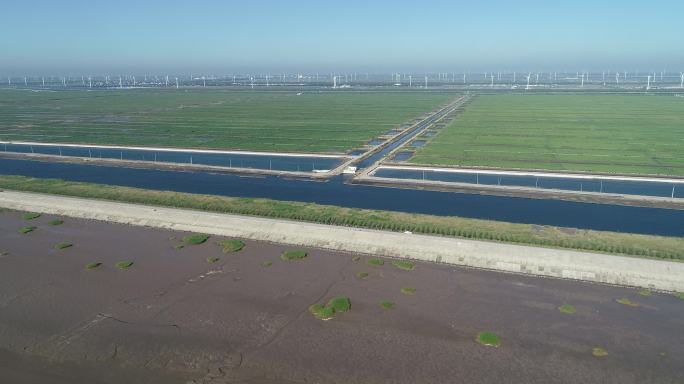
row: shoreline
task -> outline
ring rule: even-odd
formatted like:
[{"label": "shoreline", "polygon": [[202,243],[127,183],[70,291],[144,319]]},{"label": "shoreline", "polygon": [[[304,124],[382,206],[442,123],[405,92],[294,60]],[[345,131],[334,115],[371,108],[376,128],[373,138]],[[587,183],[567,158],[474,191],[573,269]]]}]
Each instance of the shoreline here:
[{"label": "shoreline", "polygon": [[623,286],[640,287],[665,291],[684,291],[684,263],[570,250],[538,247],[464,239],[412,234],[275,219],[125,203],[4,190],[0,195],[0,206],[8,209],[37,212],[139,226],[196,232],[332,250],[418,260],[529,275],[577,280]]}]

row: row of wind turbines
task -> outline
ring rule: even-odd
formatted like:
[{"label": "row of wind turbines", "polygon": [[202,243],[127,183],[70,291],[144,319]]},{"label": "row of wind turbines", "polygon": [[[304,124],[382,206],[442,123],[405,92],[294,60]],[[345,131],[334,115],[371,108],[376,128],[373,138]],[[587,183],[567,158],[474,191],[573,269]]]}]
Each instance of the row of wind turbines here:
[{"label": "row of wind turbines", "polygon": [[198,76],[193,74],[189,76],[149,75],[137,76],[133,75],[67,76],[40,76],[6,77],[6,86],[41,87],[45,88],[66,87],[95,88],[181,87],[197,86],[207,87],[207,82],[212,86],[233,86],[266,87],[282,85],[329,85],[333,88],[346,88],[352,85],[384,85],[426,88],[430,86],[469,85],[497,87],[508,86],[514,87],[523,86],[527,89],[535,87],[552,85],[573,86],[582,88],[586,85],[607,87],[624,86],[644,87],[648,91],[657,83],[661,86],[667,85],[673,89],[679,82],[679,88],[684,89],[684,72],[674,75],[665,71],[642,74],[636,71],[632,73],[622,71],[594,73],[586,72],[529,72],[520,74],[516,72],[499,72],[469,73],[465,71],[461,73],[414,74],[408,73],[391,73],[389,77],[381,74],[336,73],[324,74],[280,74],[205,76]]}]

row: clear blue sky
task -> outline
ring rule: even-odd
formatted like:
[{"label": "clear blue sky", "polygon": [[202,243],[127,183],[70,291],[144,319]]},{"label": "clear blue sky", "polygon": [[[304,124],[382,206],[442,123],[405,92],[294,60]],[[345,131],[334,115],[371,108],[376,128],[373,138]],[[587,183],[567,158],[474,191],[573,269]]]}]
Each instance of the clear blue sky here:
[{"label": "clear blue sky", "polygon": [[222,74],[237,71],[404,71],[593,70],[684,70],[684,0],[662,1],[540,1],[457,1],[293,0],[289,1],[187,0],[3,0],[0,4],[0,73],[46,73],[60,71],[95,73],[103,71],[215,71]]}]

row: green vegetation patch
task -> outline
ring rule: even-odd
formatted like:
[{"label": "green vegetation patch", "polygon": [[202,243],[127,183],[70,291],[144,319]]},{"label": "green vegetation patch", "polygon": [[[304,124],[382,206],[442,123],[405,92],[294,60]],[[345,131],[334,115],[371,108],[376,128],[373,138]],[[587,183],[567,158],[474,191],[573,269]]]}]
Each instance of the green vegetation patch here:
[{"label": "green vegetation patch", "polygon": [[168,89],[100,90],[62,90],[56,98],[52,92],[18,92],[11,90],[0,90],[0,130],[3,140],[26,141],[69,142],[90,144],[123,145],[264,151],[345,153],[349,149],[361,147],[369,140],[382,134],[388,130],[432,110],[457,96],[454,92],[419,92],[415,91],[393,92],[307,92],[296,97],[294,92],[237,91],[222,89],[190,89],[180,92]]},{"label": "green vegetation patch", "polygon": [[684,292],[680,292],[676,294],[676,298],[677,296],[680,300],[684,300]]},{"label": "green vegetation patch", "polygon": [[393,262],[392,260],[392,265],[398,268],[403,270],[410,271],[414,269],[416,264],[412,262],[407,260],[394,260]]},{"label": "green vegetation patch", "polygon": [[367,264],[373,266],[383,266],[384,264],[384,260],[379,258],[372,258],[367,260]]},{"label": "green vegetation patch", "polygon": [[309,307],[310,314],[311,312],[317,319],[324,320],[329,320],[333,318],[334,316],[334,309],[331,307],[326,307],[319,304],[315,304]]},{"label": "green vegetation patch", "polygon": [[241,250],[245,247],[245,243],[243,241],[239,240],[231,239],[227,239],[229,240],[223,240],[219,242],[218,241],[218,245],[223,248],[222,249],[223,253],[228,253],[237,252]]},{"label": "green vegetation patch", "polygon": [[40,217],[42,215],[39,213],[29,212],[22,214],[22,218],[25,220],[33,220]]},{"label": "green vegetation patch", "polygon": [[101,266],[103,264],[100,262],[94,262],[86,264],[85,268],[89,270],[95,269]]},{"label": "green vegetation patch", "polygon": [[66,242],[60,242],[54,246],[55,249],[60,250],[66,249],[72,247],[73,245],[72,243]]},{"label": "green vegetation patch", "polygon": [[36,230],[36,227],[34,226],[25,226],[20,228],[19,232],[23,234],[27,234]]},{"label": "green vegetation patch", "polygon": [[500,94],[476,96],[463,112],[425,146],[419,149],[409,161],[413,163],[468,167],[483,167],[595,172],[684,176],[684,162],[680,146],[672,143],[684,143],[684,130],[680,124],[684,119],[684,104],[680,99],[667,95],[545,94]]},{"label": "green vegetation patch", "polygon": [[0,250],[0,257],[3,257],[9,255],[9,252],[2,250]]},{"label": "green vegetation patch", "polygon": [[594,347],[592,350],[592,355],[596,357],[604,357],[608,356],[608,352],[603,348],[599,347]]},{"label": "green vegetation patch", "polygon": [[558,308],[561,313],[568,314],[572,314],[576,313],[576,311],[575,307],[569,304],[563,304]]},{"label": "green vegetation patch", "polygon": [[499,347],[501,344],[500,338],[496,333],[490,332],[481,332],[476,336],[476,341],[481,344],[486,346]]},{"label": "green vegetation patch", "polygon": [[183,243],[186,245],[197,245],[205,243],[210,237],[209,235],[205,234],[193,234],[183,238]]},{"label": "green vegetation patch", "polygon": [[49,179],[30,178],[21,176],[0,176],[0,188],[15,190],[160,206],[200,210],[214,212],[286,219],[400,232],[406,231],[450,237],[524,244],[545,247],[574,249],[670,260],[684,260],[684,237],[669,237],[585,230],[568,230],[564,228],[544,226],[540,230],[539,226],[454,217],[445,217],[384,211],[355,209],[304,203],[248,198],[238,198],[151,190]]},{"label": "green vegetation patch", "polygon": [[401,289],[401,293],[405,294],[406,295],[414,295],[416,291],[416,288],[410,287],[404,287],[402,288]]},{"label": "green vegetation patch", "polygon": [[64,221],[59,219],[49,220],[48,224],[52,226],[58,226],[63,224],[64,222]]},{"label": "green vegetation patch", "polygon": [[215,263],[221,260],[220,259],[219,257],[218,257],[207,257],[207,259],[206,259],[208,263]]},{"label": "green vegetation patch", "polygon": [[357,262],[361,260],[361,257],[357,255],[356,255],[352,257],[352,261]]},{"label": "green vegetation patch", "polygon": [[132,261],[121,261],[117,263],[116,262],[116,267],[123,270],[128,269],[134,265],[134,262]]},{"label": "green vegetation patch", "polygon": [[652,291],[649,289],[641,289],[637,292],[640,296],[647,297],[652,296]]},{"label": "green vegetation patch", "polygon": [[338,296],[339,297],[335,297],[328,301],[327,306],[332,308],[337,312],[346,312],[350,310],[351,308],[351,303],[349,298],[348,297]]},{"label": "green vegetation patch", "polygon": [[390,309],[394,309],[395,307],[395,303],[391,301],[387,300],[381,300],[379,303],[380,307],[383,309],[389,310]]},{"label": "green vegetation patch", "polygon": [[273,263],[272,261],[265,261],[261,263],[261,266],[267,268],[267,267],[271,267]]},{"label": "green vegetation patch", "polygon": [[333,318],[336,313],[341,313],[349,311],[351,308],[351,300],[347,297],[339,296],[333,298],[329,300],[327,304],[324,306],[320,304],[315,304],[309,307],[309,311],[317,318],[321,320],[329,320]]},{"label": "green vegetation patch", "polygon": [[280,256],[282,260],[287,261],[291,261],[302,260],[308,256],[307,252],[303,250],[293,250],[289,251],[284,251]]},{"label": "green vegetation patch", "polygon": [[617,303],[632,307],[639,307],[640,305],[639,303],[632,301],[626,298],[622,298],[616,300]]},{"label": "green vegetation patch", "polygon": [[369,273],[365,272],[358,272],[356,275],[357,278],[363,280],[367,279],[369,277]]}]

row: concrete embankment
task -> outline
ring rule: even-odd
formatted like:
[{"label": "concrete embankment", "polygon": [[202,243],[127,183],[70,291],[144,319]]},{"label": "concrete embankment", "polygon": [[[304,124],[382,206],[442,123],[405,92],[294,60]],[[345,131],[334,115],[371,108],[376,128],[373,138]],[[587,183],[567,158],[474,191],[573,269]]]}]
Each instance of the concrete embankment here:
[{"label": "concrete embankment", "polygon": [[40,212],[66,216],[136,225],[204,233],[303,246],[437,262],[517,273],[647,288],[670,291],[684,291],[684,263],[572,251],[402,233],[323,225],[319,224],[167,208],[5,190],[0,193],[0,207],[17,210]]}]

